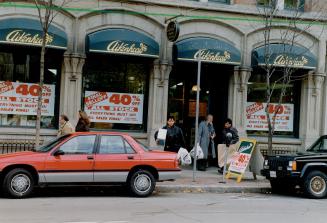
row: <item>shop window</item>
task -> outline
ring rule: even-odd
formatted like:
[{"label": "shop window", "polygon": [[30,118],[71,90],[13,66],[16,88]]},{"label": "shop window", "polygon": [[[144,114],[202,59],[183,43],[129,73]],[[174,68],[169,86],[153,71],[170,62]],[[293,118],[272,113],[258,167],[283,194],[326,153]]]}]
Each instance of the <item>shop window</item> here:
[{"label": "shop window", "polygon": [[[21,127],[35,127],[36,121],[36,115],[37,97],[39,89],[38,86],[40,70],[40,49],[36,47],[27,47],[0,45],[0,122],[0,126]],[[58,113],[59,95],[57,94],[60,90],[59,86],[63,51],[51,49],[47,49],[45,67],[43,97],[43,115],[41,119],[41,128],[57,128]]]},{"label": "shop window", "polygon": [[292,9],[292,10],[296,9],[303,10],[304,8],[305,0],[258,0],[257,3],[257,5],[262,6],[272,6],[272,4],[276,4],[276,8],[277,7],[281,9]]},{"label": "shop window", "polygon": [[[278,113],[276,117],[275,131],[274,135],[293,137],[298,137],[299,129],[299,120],[301,85],[301,81],[295,77],[297,76],[301,77],[300,70],[292,74],[294,80],[289,83],[286,87],[286,92],[279,108],[278,106],[279,96],[280,96],[283,85],[278,83],[274,85],[274,91],[271,100],[271,105],[268,110],[272,113],[278,109]],[[266,105],[266,83],[264,71],[259,68],[255,68],[248,83],[248,91],[246,115],[246,125],[247,133],[251,135],[267,136],[268,129],[266,119],[266,115],[265,111]],[[277,69],[271,79],[271,83],[274,83],[282,77],[282,72]]]},{"label": "shop window", "polygon": [[221,3],[230,4],[230,0],[208,0],[208,2],[214,2]]},{"label": "shop window", "polygon": [[84,68],[83,77],[83,105],[84,109],[91,119],[91,128],[96,129],[114,129],[121,130],[146,131],[147,111],[148,85],[150,66],[154,62],[148,59],[142,58],[118,56],[114,56],[103,54],[89,54]]}]

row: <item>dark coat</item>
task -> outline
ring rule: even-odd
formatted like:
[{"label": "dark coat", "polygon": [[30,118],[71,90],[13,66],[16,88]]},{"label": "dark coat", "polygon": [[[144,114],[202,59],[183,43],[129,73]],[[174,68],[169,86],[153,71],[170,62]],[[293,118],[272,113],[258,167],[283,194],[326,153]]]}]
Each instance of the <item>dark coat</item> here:
[{"label": "dark coat", "polygon": [[231,133],[232,135],[232,139],[230,143],[231,144],[236,144],[239,140],[238,132],[236,128],[230,127],[232,128],[224,128],[223,133],[222,131],[223,135],[223,143],[226,144],[226,135],[227,133]]},{"label": "dark coat", "polygon": [[[167,151],[178,152],[178,151],[181,147],[185,147],[185,142],[182,130],[178,126],[174,125],[173,127],[164,126],[163,129],[167,129],[167,133],[165,143],[164,150]],[[157,136],[158,132],[156,132],[155,135],[155,139],[157,139]]]},{"label": "dark coat", "polygon": [[90,127],[90,124],[85,121],[84,119],[80,118],[78,121],[77,126],[76,124],[75,131],[78,132],[88,132]]}]

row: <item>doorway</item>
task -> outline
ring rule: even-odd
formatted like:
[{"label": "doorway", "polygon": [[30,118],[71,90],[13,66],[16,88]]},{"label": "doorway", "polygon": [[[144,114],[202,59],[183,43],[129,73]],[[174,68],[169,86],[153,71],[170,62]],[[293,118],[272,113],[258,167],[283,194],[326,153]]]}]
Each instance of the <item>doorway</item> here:
[{"label": "doorway", "polygon": [[[195,122],[197,73],[198,65],[194,62],[177,62],[170,75],[169,86],[168,115],[174,116],[176,120],[176,125],[182,128],[185,137],[186,145],[189,148],[193,147],[195,134]],[[202,63],[201,66],[200,101],[199,121],[205,120],[206,114],[212,114],[214,117],[214,125],[216,132],[215,144],[220,143],[221,139],[221,134],[224,122],[228,115],[228,99],[229,81],[234,70],[234,66],[221,64],[207,63]]]}]

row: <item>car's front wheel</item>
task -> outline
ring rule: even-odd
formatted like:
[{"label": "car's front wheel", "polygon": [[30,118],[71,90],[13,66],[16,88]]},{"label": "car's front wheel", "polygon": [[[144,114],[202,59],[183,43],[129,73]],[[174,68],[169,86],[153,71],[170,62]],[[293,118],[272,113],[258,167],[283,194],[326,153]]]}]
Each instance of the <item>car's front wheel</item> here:
[{"label": "car's front wheel", "polygon": [[154,177],[149,171],[145,170],[138,170],[132,174],[128,183],[129,184],[129,188],[131,192],[134,196],[141,197],[146,197],[152,194],[153,190],[154,192],[155,184],[156,182]]},{"label": "car's front wheel", "polygon": [[316,170],[311,172],[305,177],[304,182],[304,191],[307,196],[311,198],[324,198],[327,194],[327,177],[325,173]]},{"label": "car's front wheel", "polygon": [[10,197],[17,198],[23,198],[28,196],[32,193],[34,186],[34,180],[32,174],[28,171],[24,169],[20,168],[19,168],[9,171],[5,176],[3,182],[3,191],[5,195]]}]

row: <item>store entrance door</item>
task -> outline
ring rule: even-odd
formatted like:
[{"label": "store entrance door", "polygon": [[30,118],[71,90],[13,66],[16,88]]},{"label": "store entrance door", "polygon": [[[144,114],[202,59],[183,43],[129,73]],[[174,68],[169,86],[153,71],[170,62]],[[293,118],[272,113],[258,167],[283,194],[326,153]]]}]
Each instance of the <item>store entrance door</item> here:
[{"label": "store entrance door", "polygon": [[[183,62],[178,62],[174,68],[170,76],[169,89],[169,93],[168,114],[174,116],[176,119],[176,124],[182,128],[185,136],[187,146],[190,148],[193,146],[195,137],[195,117],[196,99],[197,67],[197,63]],[[204,120],[207,114],[212,114],[214,117],[214,125],[217,135],[215,142],[218,143],[221,139],[221,132],[223,128],[224,121],[227,117],[228,111],[228,97],[229,81],[233,71],[234,67],[230,65],[226,65],[209,63],[203,63],[201,70],[200,99],[200,121]]]}]

